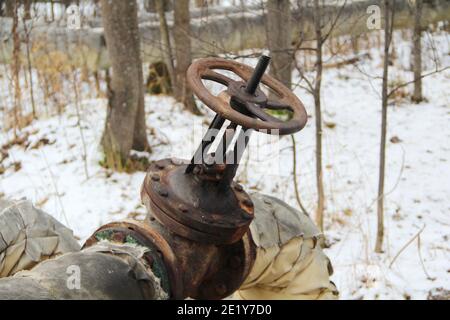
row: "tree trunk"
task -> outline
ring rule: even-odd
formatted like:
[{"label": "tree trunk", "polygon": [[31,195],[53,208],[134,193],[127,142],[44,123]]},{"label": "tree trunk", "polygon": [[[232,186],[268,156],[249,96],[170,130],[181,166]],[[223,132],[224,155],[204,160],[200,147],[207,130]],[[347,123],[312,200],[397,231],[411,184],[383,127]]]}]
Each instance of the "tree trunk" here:
[{"label": "tree trunk", "polygon": [[[26,43],[26,48],[27,66],[30,84],[29,88],[30,90],[30,94],[32,110],[33,118],[36,118],[36,109],[34,97],[34,89],[33,76],[31,62],[30,41],[30,34],[31,30],[28,30],[28,28],[25,19],[25,15],[22,20],[23,24]],[[28,0],[30,1],[26,3],[31,3],[31,0]],[[30,17],[30,15],[28,19],[32,18]]]},{"label": "tree trunk", "polygon": [[423,4],[423,0],[415,0],[415,9],[413,42],[413,52],[414,84],[414,92],[412,98],[413,102],[419,103],[423,100],[422,89],[422,80],[421,76],[422,71],[421,42],[421,20]]},{"label": "tree trunk", "polygon": [[23,19],[27,20],[31,19],[31,8],[32,0],[24,0],[24,8]]},{"label": "tree trunk", "polygon": [[177,87],[174,66],[173,62],[173,58],[172,47],[170,41],[170,36],[165,14],[165,0],[156,0],[155,3],[156,9],[158,13],[159,17],[162,53],[168,70],[172,88]]},{"label": "tree trunk", "polygon": [[134,129],[133,143],[132,148],[134,150],[151,152],[151,149],[147,139],[147,129],[146,122],[145,107],[144,92],[145,90],[143,85],[144,83],[142,71],[142,65],[140,61],[140,67],[141,71],[139,74],[139,81],[140,85],[139,87],[141,92],[139,95],[139,101],[138,108],[136,116],[136,121]]},{"label": "tree trunk", "polygon": [[16,136],[18,128],[19,130],[22,126],[22,111],[21,100],[20,77],[20,42],[20,38],[18,30],[18,22],[19,24],[18,16],[18,12],[19,4],[18,0],[14,0],[13,7],[13,23],[12,27],[13,45],[13,57],[12,68],[14,88],[14,129],[15,127],[14,133]]},{"label": "tree trunk", "polygon": [[177,87],[174,87],[175,96],[177,100],[185,105],[186,109],[195,114],[200,114],[200,112],[196,105],[193,95],[187,84],[186,72],[192,60],[191,53],[190,23],[189,0],[178,0],[174,2],[174,24],[173,33],[175,45],[176,65],[176,69],[175,69],[177,81],[176,80]]},{"label": "tree trunk", "polygon": [[318,196],[316,215],[316,222],[321,230],[323,232],[323,227],[325,199],[323,181],[322,158],[322,125],[321,102],[321,85],[323,64],[322,57],[322,49],[323,43],[321,25],[320,16],[321,18],[321,10],[319,0],[314,0],[314,24],[316,39],[316,78],[313,92],[315,105],[316,144],[316,180]]},{"label": "tree trunk", "polygon": [[379,178],[377,202],[377,235],[376,239],[375,252],[382,253],[384,234],[384,193],[385,171],[386,145],[387,121],[388,91],[388,76],[389,56],[389,52],[392,36],[394,12],[394,7],[391,5],[389,0],[384,0],[385,14],[384,39],[384,55],[383,68],[382,91],[382,106],[381,129],[380,154],[379,167]]},{"label": "tree trunk", "polygon": [[290,0],[268,0],[267,5],[267,42],[271,55],[271,62],[270,75],[281,81],[286,87],[291,88],[292,55],[289,51],[291,44],[290,7]]},{"label": "tree trunk", "polygon": [[4,9],[3,16],[8,17],[13,17],[14,15],[14,9],[15,1],[17,0],[4,0]]},{"label": "tree trunk", "polygon": [[144,103],[144,95],[142,66],[140,54],[140,43],[137,16],[137,6],[136,1],[114,1],[102,0],[101,4],[105,38],[112,67],[112,72],[107,115],[102,141],[103,148],[107,165],[118,170],[123,170],[131,149],[144,150],[148,148],[146,133]]},{"label": "tree trunk", "polygon": [[201,8],[205,6],[207,6],[207,1],[205,0],[195,0],[195,7],[197,8]]}]

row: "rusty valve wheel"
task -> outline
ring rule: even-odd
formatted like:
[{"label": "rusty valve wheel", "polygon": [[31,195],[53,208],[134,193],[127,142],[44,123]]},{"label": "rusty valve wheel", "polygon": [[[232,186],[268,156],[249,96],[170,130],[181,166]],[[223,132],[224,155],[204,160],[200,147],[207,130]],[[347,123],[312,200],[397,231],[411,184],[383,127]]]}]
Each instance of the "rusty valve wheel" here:
[{"label": "rusty valve wheel", "polygon": [[[187,78],[190,87],[198,98],[220,116],[247,129],[253,129],[267,133],[284,135],[291,134],[300,130],[305,126],[307,119],[306,111],[301,101],[285,86],[273,77],[263,74],[271,58],[262,55],[255,69],[241,63],[218,58],[207,58],[199,59],[192,63],[187,72]],[[202,79],[217,82],[227,87],[227,93],[232,98],[228,101],[212,94],[203,84]],[[283,121],[267,113],[263,109],[276,110],[284,110],[292,112],[292,118],[287,121]],[[260,82],[270,88],[278,96],[278,100],[270,100],[258,86]],[[215,71],[215,69],[230,71],[239,76],[243,81],[236,81],[227,76]]]}]

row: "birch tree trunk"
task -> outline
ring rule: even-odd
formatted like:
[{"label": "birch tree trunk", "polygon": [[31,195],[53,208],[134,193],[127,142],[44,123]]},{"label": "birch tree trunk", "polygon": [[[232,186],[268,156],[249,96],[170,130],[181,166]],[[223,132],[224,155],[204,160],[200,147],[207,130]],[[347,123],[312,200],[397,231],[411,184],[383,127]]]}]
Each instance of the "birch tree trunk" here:
[{"label": "birch tree trunk", "polygon": [[292,55],[289,51],[291,44],[291,28],[290,5],[290,0],[267,0],[267,42],[271,55],[271,60],[270,75],[281,81],[286,87],[291,88]]},{"label": "birch tree trunk", "polygon": [[131,149],[142,151],[148,149],[146,134],[144,103],[144,95],[142,66],[140,54],[140,43],[137,16],[137,6],[136,1],[114,1],[102,0],[101,4],[105,38],[112,67],[112,73],[107,115],[102,141],[103,148],[107,165],[118,170],[123,170],[127,161]]},{"label": "birch tree trunk", "polygon": [[382,90],[382,106],[381,129],[380,154],[379,165],[379,178],[377,202],[377,234],[375,248],[375,252],[381,253],[383,249],[384,227],[384,192],[385,172],[386,150],[387,119],[388,95],[388,77],[389,55],[389,51],[392,37],[394,12],[395,12],[394,7],[389,0],[384,0],[385,15],[384,38],[384,56],[383,67]]},{"label": "birch tree trunk", "polygon": [[413,47],[414,87],[414,92],[412,98],[413,101],[417,103],[421,102],[423,100],[422,89],[422,63],[421,50],[422,52],[421,43],[421,20],[423,4],[423,0],[415,0],[414,21]]},{"label": "birch tree trunk", "polygon": [[315,107],[316,144],[316,180],[318,196],[317,200],[316,221],[321,231],[323,231],[323,227],[325,199],[323,182],[322,155],[322,125],[321,102],[321,85],[323,65],[322,55],[323,40],[321,26],[321,8],[318,0],[314,0],[314,24],[316,40],[316,78],[313,92]]},{"label": "birch tree trunk", "polygon": [[186,72],[192,60],[190,32],[190,23],[189,0],[178,0],[174,2],[174,23],[173,34],[175,46],[176,66],[175,70],[177,81],[177,87],[174,87],[175,91],[175,96],[178,101],[184,104],[185,108],[189,111],[195,114],[200,114],[200,112],[196,105],[193,95],[187,84]]}]

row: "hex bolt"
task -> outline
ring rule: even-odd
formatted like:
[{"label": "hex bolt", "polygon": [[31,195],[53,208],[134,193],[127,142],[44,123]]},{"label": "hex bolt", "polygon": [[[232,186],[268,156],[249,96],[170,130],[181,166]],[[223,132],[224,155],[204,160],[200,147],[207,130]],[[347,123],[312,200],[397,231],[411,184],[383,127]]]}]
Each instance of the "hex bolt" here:
[{"label": "hex bolt", "polygon": [[244,199],[242,203],[246,206],[249,207],[253,207],[253,202],[249,199]]},{"label": "hex bolt", "polygon": [[175,158],[171,158],[171,163],[176,166],[179,166],[181,164],[180,160],[179,160]]},{"label": "hex bolt", "polygon": [[160,170],[164,169],[166,167],[164,165],[160,163],[156,163],[156,168]]},{"label": "hex bolt", "polygon": [[152,175],[151,178],[153,181],[160,181],[160,176],[159,175],[155,173],[155,174]]},{"label": "hex bolt", "polygon": [[221,283],[215,286],[215,290],[217,294],[222,295],[223,295],[227,292],[227,288],[225,284]]}]

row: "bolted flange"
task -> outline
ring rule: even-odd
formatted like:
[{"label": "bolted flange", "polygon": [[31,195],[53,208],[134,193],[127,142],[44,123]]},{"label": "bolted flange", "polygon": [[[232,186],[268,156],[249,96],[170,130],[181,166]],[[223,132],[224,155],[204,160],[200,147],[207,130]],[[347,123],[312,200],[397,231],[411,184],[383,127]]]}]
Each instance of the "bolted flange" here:
[{"label": "bolted flange", "polygon": [[87,239],[83,247],[89,247],[100,241],[105,240],[120,243],[126,243],[143,246],[147,249],[144,257],[147,263],[151,268],[156,277],[160,279],[162,288],[169,293],[172,299],[183,299],[183,294],[182,279],[179,271],[178,262],[175,255],[167,241],[154,229],[147,223],[134,220],[126,220],[118,222],[113,222],[102,226],[94,232],[92,236]]},{"label": "bolted flange", "polygon": [[190,239],[206,243],[221,244],[229,244],[238,241],[245,233],[254,216],[253,204],[249,196],[242,187],[234,182],[230,184],[224,184],[216,180],[201,179],[185,173],[188,163],[187,161],[164,159],[151,164],[141,190],[141,196],[144,203],[148,204],[148,210],[170,230],[175,233]]}]

